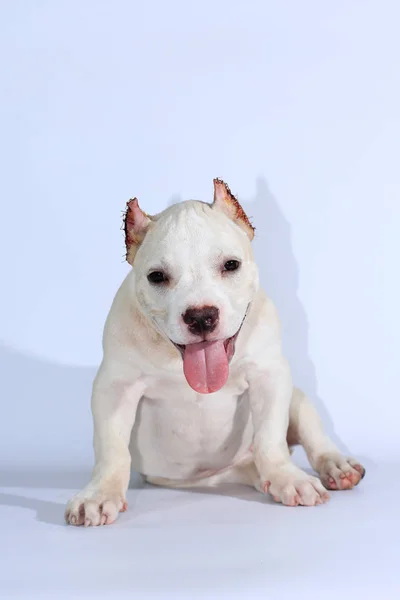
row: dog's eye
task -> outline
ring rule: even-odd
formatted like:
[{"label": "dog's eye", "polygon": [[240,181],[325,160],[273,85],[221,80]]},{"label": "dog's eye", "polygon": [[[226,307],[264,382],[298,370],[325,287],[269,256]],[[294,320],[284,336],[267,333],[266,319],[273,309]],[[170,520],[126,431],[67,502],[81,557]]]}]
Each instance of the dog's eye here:
[{"label": "dog's eye", "polygon": [[237,260],[228,260],[224,265],[224,271],[233,271],[237,270],[240,266],[240,262]]},{"label": "dog's eye", "polygon": [[156,284],[159,284],[167,282],[168,280],[165,274],[161,271],[155,271],[148,274],[147,278],[150,283]]}]

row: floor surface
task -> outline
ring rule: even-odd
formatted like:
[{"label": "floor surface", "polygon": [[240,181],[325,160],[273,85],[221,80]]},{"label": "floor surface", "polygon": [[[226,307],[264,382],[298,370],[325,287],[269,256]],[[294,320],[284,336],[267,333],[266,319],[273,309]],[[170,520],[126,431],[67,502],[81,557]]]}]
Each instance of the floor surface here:
[{"label": "floor surface", "polygon": [[236,598],[257,599],[372,598],[398,599],[400,595],[400,528],[399,507],[400,493],[399,464],[367,465],[367,475],[357,490],[333,493],[329,503],[315,508],[290,508],[275,504],[266,497],[249,488],[238,486],[205,491],[178,491],[146,486],[128,490],[129,509],[114,525],[87,529],[63,525],[63,512],[66,501],[83,482],[84,476],[77,474],[2,474],[0,493],[1,558],[0,563],[0,597],[5,600],[9,598],[43,599],[132,598]]}]

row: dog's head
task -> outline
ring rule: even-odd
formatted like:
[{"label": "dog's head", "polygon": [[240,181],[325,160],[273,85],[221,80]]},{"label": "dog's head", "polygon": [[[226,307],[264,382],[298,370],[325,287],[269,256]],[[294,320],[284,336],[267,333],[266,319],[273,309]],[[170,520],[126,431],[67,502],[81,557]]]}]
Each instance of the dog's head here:
[{"label": "dog's head", "polygon": [[125,217],[125,237],[128,262],[134,266],[136,296],[141,309],[165,338],[169,339],[182,354],[184,372],[189,385],[199,393],[208,393],[219,390],[226,382],[229,371],[229,362],[234,354],[235,342],[249,306],[258,288],[258,273],[252,254],[251,241],[254,236],[254,230],[242,208],[225,183],[217,179],[214,182],[214,200],[212,204],[196,201],[188,201],[174,205],[155,217],[150,217],[141,210],[136,199],[128,202]]}]

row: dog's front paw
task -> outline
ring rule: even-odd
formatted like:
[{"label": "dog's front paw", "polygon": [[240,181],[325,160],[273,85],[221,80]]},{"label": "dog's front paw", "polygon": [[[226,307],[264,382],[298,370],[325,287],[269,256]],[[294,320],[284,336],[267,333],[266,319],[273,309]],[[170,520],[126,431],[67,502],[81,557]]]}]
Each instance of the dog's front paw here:
[{"label": "dog's front paw", "polygon": [[89,486],[72,498],[68,503],[65,512],[65,519],[67,524],[74,525],[94,526],[110,524],[115,521],[119,513],[127,510],[127,503],[121,493],[99,487],[93,488]]},{"label": "dog's front paw", "polygon": [[316,468],[326,488],[332,490],[340,490],[351,489],[359,483],[365,474],[365,468],[354,459],[346,457],[337,452],[323,454],[318,460]]},{"label": "dog's front paw", "polygon": [[307,506],[313,506],[324,503],[329,499],[329,495],[319,479],[315,477],[308,475],[299,469],[287,472],[283,470],[275,473],[264,485],[264,491],[270,493],[276,502],[280,502],[285,505],[290,506],[296,506],[300,505]]}]

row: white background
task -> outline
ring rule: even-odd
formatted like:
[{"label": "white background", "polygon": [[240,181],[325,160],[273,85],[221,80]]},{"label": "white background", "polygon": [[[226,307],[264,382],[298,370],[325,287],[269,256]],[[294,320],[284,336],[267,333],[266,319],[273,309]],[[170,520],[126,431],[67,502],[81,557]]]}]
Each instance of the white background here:
[{"label": "white background", "polygon": [[[296,378],[321,409],[327,427],[340,443],[378,470],[381,461],[398,459],[400,403],[398,382],[400,210],[399,156],[400,146],[400,6],[396,0],[302,0],[185,2],[181,1],[8,0],[1,3],[0,20],[0,153],[1,175],[0,266],[1,275],[0,318],[2,401],[0,428],[0,465],[4,472],[29,473],[30,486],[40,470],[55,473],[62,488],[63,470],[87,472],[92,460],[89,400],[91,383],[101,356],[101,332],[110,303],[126,272],[120,214],[129,198],[136,195],[147,212],[157,212],[176,200],[192,198],[212,201],[212,177],[221,176],[238,195],[257,228],[256,253],[264,286],[278,306],[284,326],[284,344]],[[81,482],[70,478],[67,485],[76,488]]]}]

